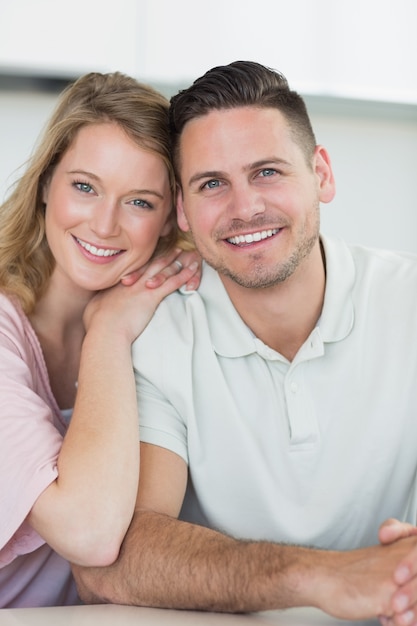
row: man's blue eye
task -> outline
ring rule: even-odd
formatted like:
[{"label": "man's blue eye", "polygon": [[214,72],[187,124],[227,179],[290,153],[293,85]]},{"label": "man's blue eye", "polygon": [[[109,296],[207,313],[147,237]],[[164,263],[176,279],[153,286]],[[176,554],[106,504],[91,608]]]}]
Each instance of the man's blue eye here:
[{"label": "man's blue eye", "polygon": [[211,180],[207,182],[205,186],[211,189],[211,188],[215,188],[219,186],[219,184],[220,184],[218,180]]},{"label": "man's blue eye", "polygon": [[277,172],[273,169],[265,169],[260,172],[261,176],[268,177],[273,175]]}]

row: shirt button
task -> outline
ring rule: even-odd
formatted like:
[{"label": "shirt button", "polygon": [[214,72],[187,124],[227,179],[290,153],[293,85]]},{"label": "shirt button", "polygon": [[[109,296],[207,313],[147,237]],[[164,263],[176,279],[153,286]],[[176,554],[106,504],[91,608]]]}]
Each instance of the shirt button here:
[{"label": "shirt button", "polygon": [[293,394],[294,392],[294,394],[298,392],[298,384],[296,382],[292,382],[290,386],[290,388],[292,392]]}]

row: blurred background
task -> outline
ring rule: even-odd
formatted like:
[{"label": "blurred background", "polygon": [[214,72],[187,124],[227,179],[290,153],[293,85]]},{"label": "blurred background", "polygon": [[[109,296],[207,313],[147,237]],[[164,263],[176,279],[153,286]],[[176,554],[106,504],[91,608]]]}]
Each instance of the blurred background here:
[{"label": "blurred background", "polygon": [[326,146],[331,155],[337,184],[337,194],[333,203],[322,206],[322,230],[352,242],[417,252],[417,2],[413,0],[301,0],[214,0],[88,0],[0,0],[0,202],[17,176],[56,101],[59,92],[68,82],[89,71],[123,71],[158,88],[168,97],[213,66],[241,59],[258,61],[283,72],[293,87],[305,97],[318,142]]}]

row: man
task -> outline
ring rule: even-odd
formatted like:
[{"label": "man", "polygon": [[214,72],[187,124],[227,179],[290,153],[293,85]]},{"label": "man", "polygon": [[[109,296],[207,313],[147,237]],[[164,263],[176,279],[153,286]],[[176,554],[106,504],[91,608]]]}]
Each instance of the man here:
[{"label": "man", "polygon": [[[226,611],[246,611],[312,605],[343,619],[361,619],[379,615],[385,623],[417,624],[416,539],[413,535],[416,517],[417,423],[416,417],[417,343],[417,257],[355,248],[319,235],[319,204],[333,200],[335,187],[329,155],[317,145],[302,98],[288,87],[285,77],[256,63],[238,62],[212,70],[170,101],[174,160],[179,184],[178,219],[182,230],[189,231],[206,263],[199,292],[174,294],[165,300],[133,349],[141,428],[141,474],[136,513],[117,564],[104,570],[75,570],[83,599],[168,607]],[[390,516],[402,521],[383,523],[378,538],[378,527]]]}]

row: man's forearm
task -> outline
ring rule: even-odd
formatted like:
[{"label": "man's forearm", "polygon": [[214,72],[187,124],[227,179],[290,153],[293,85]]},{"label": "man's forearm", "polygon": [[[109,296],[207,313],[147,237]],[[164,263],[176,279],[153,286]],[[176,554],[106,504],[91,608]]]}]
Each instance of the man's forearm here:
[{"label": "man's forearm", "polygon": [[119,558],[114,565],[104,568],[73,568],[82,599],[88,603],[105,602],[169,608],[207,610],[231,612],[244,612],[309,604],[298,588],[297,575],[291,566],[294,559],[298,561],[301,552],[309,556],[311,551],[261,542],[248,542],[238,541],[206,528],[190,524],[159,514],[148,512],[137,512],[123,545]]},{"label": "man's forearm", "polygon": [[137,512],[124,542],[120,556],[114,565],[104,568],[73,568],[82,599],[87,602],[105,602],[156,607],[234,612],[243,612],[303,606],[315,606],[337,617],[345,619],[365,619],[384,614],[391,614],[391,598],[396,589],[392,575],[396,562],[411,548],[399,542],[393,546],[381,546],[344,553],[330,552],[278,544],[238,541],[205,528],[189,524],[153,512]]}]

